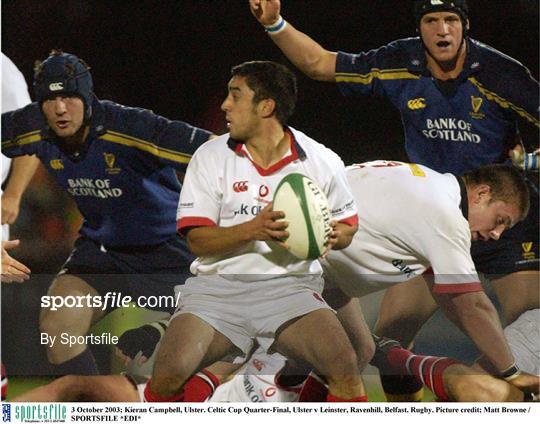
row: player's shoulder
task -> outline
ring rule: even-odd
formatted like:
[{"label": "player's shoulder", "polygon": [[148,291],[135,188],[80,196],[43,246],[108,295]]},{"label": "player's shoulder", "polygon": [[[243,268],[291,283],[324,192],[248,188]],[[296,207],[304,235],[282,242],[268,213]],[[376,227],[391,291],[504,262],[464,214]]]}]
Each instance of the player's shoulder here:
[{"label": "player's shoulder", "polygon": [[38,104],[34,102],[23,107],[12,111],[2,113],[2,138],[3,140],[7,138],[16,137],[24,133],[46,130],[46,123]]},{"label": "player's shoulder", "polygon": [[508,55],[486,44],[474,39],[469,39],[469,44],[471,53],[478,61],[482,67],[482,71],[478,77],[493,82],[510,79],[530,74],[528,70],[522,63]]},{"label": "player's shoulder", "polygon": [[384,58],[384,68],[408,68],[414,60],[418,60],[418,56],[423,53],[423,48],[422,43],[419,37],[409,37],[395,40],[383,46],[376,50],[377,53]]},{"label": "player's shoulder", "polygon": [[236,142],[230,138],[229,134],[227,133],[208,140],[202,144],[194,153],[194,157],[199,157],[212,158],[224,160],[227,155],[234,152],[234,145]]},{"label": "player's shoulder", "polygon": [[156,115],[151,110],[142,108],[123,105],[110,100],[104,100],[95,98],[93,108],[98,109],[98,113],[101,112],[108,125],[121,126],[125,126],[131,123],[137,123],[142,117],[146,119]]},{"label": "player's shoulder", "polygon": [[304,152],[307,159],[319,165],[324,168],[328,168],[334,171],[336,166],[344,167],[342,159],[332,150],[320,142],[310,137],[301,131],[291,127],[288,127],[293,135],[295,141]]}]

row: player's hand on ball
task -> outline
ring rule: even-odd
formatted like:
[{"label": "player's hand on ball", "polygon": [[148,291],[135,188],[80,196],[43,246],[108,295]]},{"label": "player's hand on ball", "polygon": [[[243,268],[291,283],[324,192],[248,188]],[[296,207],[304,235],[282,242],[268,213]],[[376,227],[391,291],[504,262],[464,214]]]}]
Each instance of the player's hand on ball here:
[{"label": "player's hand on ball", "polygon": [[507,382],[513,385],[524,392],[533,394],[538,396],[540,389],[540,377],[535,375],[530,374],[525,372],[521,372],[518,376]]},{"label": "player's hand on ball", "polygon": [[284,212],[280,211],[272,211],[272,202],[263,208],[257,216],[247,223],[248,229],[251,235],[250,238],[253,240],[267,241],[271,240],[280,243],[290,235],[286,230],[289,224],[285,221],[276,221],[285,218]]},{"label": "player's hand on ball", "polygon": [[271,25],[277,22],[279,18],[280,14],[280,0],[249,0],[250,8],[252,13],[255,17],[262,25],[267,26]]},{"label": "player's hand on ball", "polygon": [[322,257],[328,256],[327,255],[333,248],[337,243],[339,239],[341,233],[340,232],[337,228],[337,221],[333,220],[330,223],[332,230],[325,245],[326,245],[326,249],[322,255]]}]

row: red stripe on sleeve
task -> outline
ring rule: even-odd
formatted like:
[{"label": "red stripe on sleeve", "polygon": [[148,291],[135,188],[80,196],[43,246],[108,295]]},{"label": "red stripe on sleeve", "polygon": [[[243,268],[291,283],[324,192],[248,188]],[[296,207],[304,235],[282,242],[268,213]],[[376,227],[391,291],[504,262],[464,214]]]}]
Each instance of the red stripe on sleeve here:
[{"label": "red stripe on sleeve", "polygon": [[204,217],[185,217],[177,221],[177,232],[180,232],[190,227],[214,226],[218,226],[211,219]]},{"label": "red stripe on sleeve", "polygon": [[354,226],[358,224],[359,220],[358,216],[356,213],[355,215],[344,219],[339,221],[341,223],[342,223],[346,224],[350,226]]},{"label": "red stripe on sleeve", "polygon": [[473,283],[450,284],[434,284],[433,293],[440,294],[450,294],[465,293],[483,291],[482,286],[480,282],[471,282]]}]

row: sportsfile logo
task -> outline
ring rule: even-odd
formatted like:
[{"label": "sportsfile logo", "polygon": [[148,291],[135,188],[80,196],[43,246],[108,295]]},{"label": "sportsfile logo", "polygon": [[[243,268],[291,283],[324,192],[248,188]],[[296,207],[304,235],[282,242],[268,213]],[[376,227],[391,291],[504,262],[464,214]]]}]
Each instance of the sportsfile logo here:
[{"label": "sportsfile logo", "polygon": [[11,405],[9,404],[4,404],[6,403],[2,404],[2,421],[5,422],[11,422]]},{"label": "sportsfile logo", "polygon": [[14,411],[12,412],[12,405],[8,404],[2,404],[2,416],[3,422],[12,422],[12,416],[19,422],[65,422],[67,417],[67,407],[63,405],[58,404],[16,405],[13,406]]}]

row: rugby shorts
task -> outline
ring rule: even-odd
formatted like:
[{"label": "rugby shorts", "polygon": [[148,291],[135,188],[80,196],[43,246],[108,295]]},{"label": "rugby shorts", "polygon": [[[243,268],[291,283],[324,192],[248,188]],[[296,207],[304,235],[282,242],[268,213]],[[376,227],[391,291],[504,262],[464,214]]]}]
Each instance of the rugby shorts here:
[{"label": "rugby shorts", "polygon": [[504,332],[511,350],[515,358],[516,363],[521,370],[536,375],[540,375],[540,309],[533,309],[525,312],[515,321],[504,329]]},{"label": "rugby shorts", "polygon": [[178,308],[172,319],[181,314],[190,313],[200,318],[226,337],[247,356],[251,351],[255,341],[267,352],[272,345],[277,332],[284,323],[319,309],[330,309],[321,296],[324,282],[321,276],[287,276],[251,282],[230,280],[217,275],[190,277],[184,286],[176,288],[181,292]]}]

